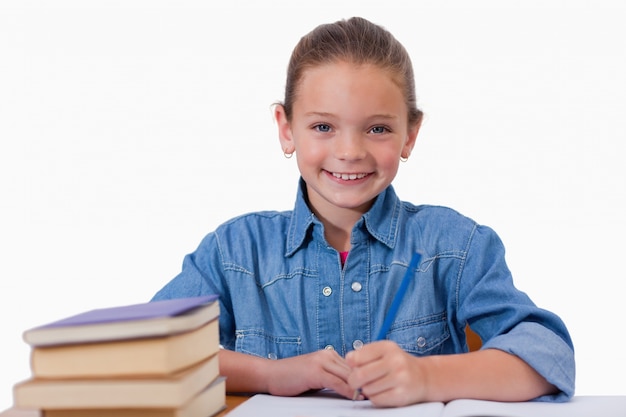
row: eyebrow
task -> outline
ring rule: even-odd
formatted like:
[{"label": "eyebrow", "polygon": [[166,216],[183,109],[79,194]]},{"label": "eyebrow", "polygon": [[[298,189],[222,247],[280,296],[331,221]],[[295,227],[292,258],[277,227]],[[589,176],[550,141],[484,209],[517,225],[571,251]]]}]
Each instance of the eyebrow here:
[{"label": "eyebrow", "polygon": [[[322,117],[337,117],[332,113],[311,111],[313,112],[308,112],[304,114],[304,116],[309,117],[313,116]],[[398,116],[391,114],[375,114],[367,118],[371,119],[398,119]]]}]

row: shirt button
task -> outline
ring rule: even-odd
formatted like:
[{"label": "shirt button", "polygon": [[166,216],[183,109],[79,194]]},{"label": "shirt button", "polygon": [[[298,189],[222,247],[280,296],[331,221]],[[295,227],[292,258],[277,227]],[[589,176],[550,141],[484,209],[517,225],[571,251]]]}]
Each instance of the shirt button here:
[{"label": "shirt button", "polygon": [[272,360],[276,360],[277,359],[277,355],[274,353],[269,353],[268,355],[268,359]]},{"label": "shirt button", "polygon": [[357,339],[353,342],[352,347],[356,350],[357,350],[363,347],[363,343],[362,341]]},{"label": "shirt button", "polygon": [[324,296],[328,297],[329,296],[332,294],[332,290],[331,287],[327,286],[328,287],[324,287],[322,291]]},{"label": "shirt button", "polygon": [[355,292],[360,292],[362,288],[362,284],[359,282],[353,282],[351,285],[351,289]]},{"label": "shirt button", "polygon": [[323,348],[326,350],[334,350],[334,346],[330,344],[328,345],[327,345]]},{"label": "shirt button", "polygon": [[417,346],[421,348],[423,348],[426,344],[426,340],[423,336],[419,336],[417,340]]}]

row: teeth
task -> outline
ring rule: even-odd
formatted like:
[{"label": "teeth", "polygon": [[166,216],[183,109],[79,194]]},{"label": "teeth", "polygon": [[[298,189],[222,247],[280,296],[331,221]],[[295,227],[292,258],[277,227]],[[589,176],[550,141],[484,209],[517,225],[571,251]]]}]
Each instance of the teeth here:
[{"label": "teeth", "polygon": [[333,177],[339,178],[343,180],[352,180],[364,178],[367,174],[365,173],[361,173],[357,174],[353,173],[352,174],[340,173],[332,173]]}]

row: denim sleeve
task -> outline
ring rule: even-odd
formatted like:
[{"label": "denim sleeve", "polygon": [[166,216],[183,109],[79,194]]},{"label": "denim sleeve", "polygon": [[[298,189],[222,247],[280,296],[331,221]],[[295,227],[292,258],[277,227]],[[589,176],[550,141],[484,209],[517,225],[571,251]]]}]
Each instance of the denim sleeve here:
[{"label": "denim sleeve", "polygon": [[227,349],[234,349],[234,326],[232,318],[232,311],[228,289],[224,284],[223,273],[221,269],[222,262],[220,261],[218,240],[215,232],[206,236],[195,251],[185,256],[181,272],[156,293],[151,301],[167,299],[190,297],[213,294],[218,294],[220,305],[220,344]]},{"label": "denim sleeve", "polygon": [[515,287],[511,274],[506,264],[504,246],[493,230],[483,226],[477,226],[469,243],[466,260],[458,279],[457,292],[458,320],[462,323],[467,323],[483,340],[483,349],[495,348],[517,356],[526,362],[548,381],[560,390],[558,394],[539,397],[536,401],[566,401],[574,395],[575,371],[574,348],[568,331],[562,320],[554,313],[537,307],[527,295]]}]

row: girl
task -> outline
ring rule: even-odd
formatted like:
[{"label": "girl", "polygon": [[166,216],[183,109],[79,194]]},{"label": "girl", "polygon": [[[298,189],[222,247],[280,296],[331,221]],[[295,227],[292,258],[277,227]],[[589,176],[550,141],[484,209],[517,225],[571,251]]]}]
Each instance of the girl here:
[{"label": "girl", "polygon": [[[220,295],[221,374],[226,376],[229,392],[263,392],[279,395],[296,395],[310,390],[328,388],[350,398],[356,389],[378,406],[399,406],[419,402],[471,398],[509,401],[569,399],[574,392],[574,358],[572,342],[565,326],[557,316],[536,306],[526,295],[515,288],[504,258],[504,248],[496,233],[448,208],[413,205],[398,199],[391,184],[401,161],[410,158],[423,116],[416,106],[412,65],[406,50],[387,30],[359,17],[319,26],[300,40],[293,52],[288,69],[284,102],[274,107],[281,147],[288,158],[295,154],[301,177],[293,211],[252,213],[232,219],[207,235],[195,252],[185,257],[182,272],[157,293],[153,300],[216,293]],[[423,254],[399,311],[384,341],[373,341],[412,256],[417,250]],[[482,350],[468,353],[465,329],[468,324],[483,340]]]}]

